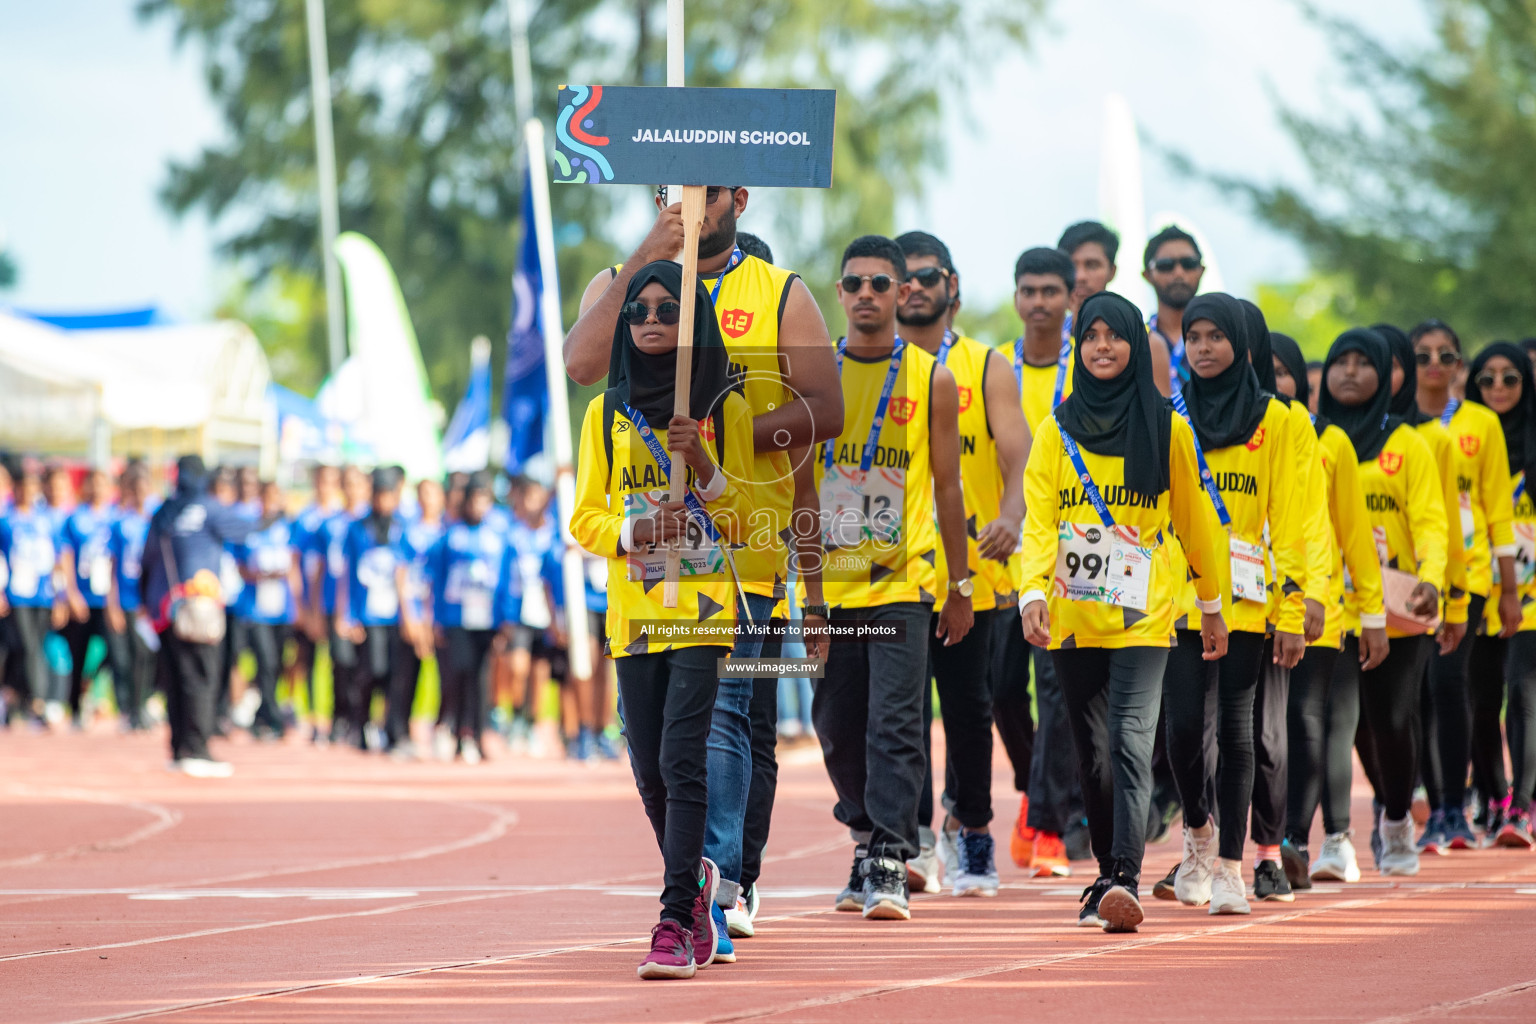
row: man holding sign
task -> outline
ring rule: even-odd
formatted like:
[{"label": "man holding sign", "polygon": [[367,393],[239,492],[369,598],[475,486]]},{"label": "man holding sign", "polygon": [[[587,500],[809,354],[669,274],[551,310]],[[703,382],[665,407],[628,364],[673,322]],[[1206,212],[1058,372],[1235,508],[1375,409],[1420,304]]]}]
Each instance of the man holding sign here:
[{"label": "man holding sign", "polygon": [[[731,380],[740,384],[753,417],[752,516],[735,558],[743,591],[736,614],[741,630],[732,658],[757,658],[765,638],[748,624],[766,624],[784,591],[796,477],[789,454],[839,433],[843,416],[830,339],[817,304],[798,275],[741,252],[736,245],[736,225],[749,203],[745,186],[708,185],[697,246],[698,277],[705,284],[728,354]],[[776,185],[826,187],[830,185],[831,93],[787,90],[634,89],[576,86],[563,90],[556,159],[575,181],[698,180],[698,175]],[[709,741],[709,802],[704,853],[720,867],[719,905],[734,911],[742,903],[743,826],[756,758],[771,761],[776,721],[776,680],[724,677],[719,683]],[[564,355],[568,374],[580,384],[593,384],[614,369],[613,330],[634,271],[654,261],[676,259],[686,242],[682,206],[658,191],[658,216],[647,236],[623,264],[596,274],[582,297],[581,315],[565,338]],[[750,131],[693,128],[743,118],[752,122]]]}]

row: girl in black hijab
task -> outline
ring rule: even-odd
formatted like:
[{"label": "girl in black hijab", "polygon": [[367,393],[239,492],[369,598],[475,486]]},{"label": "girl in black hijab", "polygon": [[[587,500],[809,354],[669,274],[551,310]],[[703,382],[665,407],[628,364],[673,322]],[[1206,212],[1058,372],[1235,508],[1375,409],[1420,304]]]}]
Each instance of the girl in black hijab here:
[{"label": "girl in black hijab", "polygon": [[[1210,293],[1196,297],[1186,308],[1183,319],[1186,348],[1191,327],[1200,320],[1210,321],[1226,336],[1233,353],[1233,360],[1225,369],[1210,377],[1202,377],[1192,371],[1190,379],[1184,388],[1184,397],[1196,435],[1207,452],[1248,441],[1264,417],[1271,397],[1261,387],[1257,356],[1250,365],[1250,322],[1242,303],[1225,293]],[[1264,354],[1267,362],[1268,347],[1266,342]]]},{"label": "girl in black hijab", "polygon": [[[1392,359],[1386,340],[1374,330],[1355,327],[1336,339],[1325,364],[1319,410],[1349,436],[1358,459],[1368,518],[1375,532],[1386,578],[1395,569],[1418,578],[1402,610],[1421,617],[1435,614],[1444,583],[1448,541],[1438,465],[1424,437],[1390,412]],[[1382,811],[1376,823],[1382,841],[1378,870],[1389,876],[1416,875],[1419,864],[1412,819],[1408,815],[1418,777],[1418,705],[1432,638],[1389,628],[1389,653],[1377,668],[1364,671],[1348,655],[1340,660],[1340,700],[1357,701],[1361,719],[1359,749]],[[1394,596],[1393,577],[1383,580],[1389,602]],[[1330,775],[1343,767],[1329,763]],[[1331,763],[1335,744],[1328,744]]]},{"label": "girl in black hijab", "polygon": [[1393,362],[1401,374],[1401,382],[1393,388],[1389,411],[1410,426],[1416,427],[1430,420],[1417,406],[1417,365],[1413,346],[1407,334],[1394,325],[1385,322],[1372,325],[1370,329],[1386,341]]},{"label": "girl in black hijab", "polygon": [[1249,338],[1249,352],[1254,370],[1262,390],[1279,398],[1286,405],[1290,405],[1290,398],[1278,392],[1270,347],[1270,333],[1266,319],[1258,305],[1247,299],[1238,299],[1243,310]]},{"label": "girl in black hijab", "polygon": [[[1117,932],[1135,931],[1143,916],[1138,894],[1151,792],[1151,754],[1176,605],[1187,578],[1167,547],[1176,531],[1194,571],[1202,616],[1199,647],[1212,661],[1226,653],[1226,629],[1221,617],[1218,559],[1226,557],[1224,537],[1200,485],[1191,431],[1154,387],[1147,332],[1138,309],[1124,298],[1106,291],[1086,299],[1077,318],[1073,394],[1040,425],[1025,473],[1027,518],[1022,539],[1023,591],[1020,603],[1024,634],[1033,644],[1050,649],[1074,738],[1098,879],[1083,892],[1079,924]],[[1104,507],[1097,512],[1088,496],[1090,480]],[[1068,452],[1075,442],[1081,470]]]},{"label": "girl in black hijab", "polygon": [[[1306,360],[1294,338],[1280,332],[1269,332],[1272,361],[1280,363],[1279,367],[1273,367],[1276,381],[1276,396],[1284,396],[1285,392],[1280,381],[1280,369],[1283,368],[1292,384],[1290,395],[1305,407],[1310,405],[1311,389],[1307,371]],[[1316,433],[1321,434],[1324,425],[1319,425]]]}]

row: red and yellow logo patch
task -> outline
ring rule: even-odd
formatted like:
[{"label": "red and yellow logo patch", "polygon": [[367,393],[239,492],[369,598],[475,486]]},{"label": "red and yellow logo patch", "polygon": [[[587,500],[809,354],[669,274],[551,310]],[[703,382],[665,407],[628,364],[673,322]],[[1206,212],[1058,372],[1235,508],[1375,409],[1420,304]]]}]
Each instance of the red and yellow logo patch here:
[{"label": "red and yellow logo patch", "polygon": [[720,312],[720,325],[723,332],[731,337],[739,339],[751,329],[755,313],[738,309],[731,309]]},{"label": "red and yellow logo patch", "polygon": [[1256,451],[1263,445],[1265,438],[1266,428],[1260,425],[1249,440],[1244,444],[1248,451]]},{"label": "red and yellow logo patch", "polygon": [[916,413],[918,406],[917,401],[906,397],[893,397],[890,401],[890,416],[899,425],[907,425]]},{"label": "red and yellow logo patch", "polygon": [[966,386],[958,386],[959,412],[963,413],[967,411],[971,406],[973,398],[971,388]]},{"label": "red and yellow logo patch", "polygon": [[716,440],[715,422],[713,416],[710,416],[699,423],[699,431],[701,439],[706,442],[712,443]]},{"label": "red and yellow logo patch", "polygon": [[1462,451],[1467,458],[1474,458],[1480,449],[1480,439],[1473,435],[1461,435],[1459,438],[1459,445]]},{"label": "red and yellow logo patch", "polygon": [[1378,463],[1383,472],[1390,477],[1394,475],[1402,468],[1402,454],[1383,451],[1378,456]]}]

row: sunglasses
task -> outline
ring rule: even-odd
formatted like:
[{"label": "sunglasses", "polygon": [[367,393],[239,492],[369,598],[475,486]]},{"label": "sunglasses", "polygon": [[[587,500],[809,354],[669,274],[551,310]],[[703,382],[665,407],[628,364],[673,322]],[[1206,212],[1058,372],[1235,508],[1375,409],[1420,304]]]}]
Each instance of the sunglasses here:
[{"label": "sunglasses", "polygon": [[634,301],[623,305],[620,316],[624,322],[632,326],[644,325],[653,313],[659,323],[670,326],[678,324],[680,317],[680,304],[675,301],[665,301],[654,307],[648,307],[644,302]]},{"label": "sunglasses", "polygon": [[1480,389],[1487,389],[1493,386],[1496,381],[1500,383],[1506,388],[1513,388],[1521,383],[1522,378],[1519,373],[1512,371],[1507,371],[1500,375],[1496,376],[1492,373],[1480,374],[1475,380]]},{"label": "sunglasses", "polygon": [[1182,257],[1178,258],[1162,258],[1151,261],[1149,265],[1156,273],[1171,273],[1176,267],[1188,271],[1193,271],[1201,268],[1202,264],[1200,259],[1196,257]]},{"label": "sunglasses", "polygon": [[[735,186],[707,186],[705,194],[706,205],[712,205],[718,200],[722,191],[728,191],[734,194],[739,187]],[[658,186],[656,190],[656,196],[665,203],[668,198],[668,186]]]},{"label": "sunglasses", "polygon": [[910,272],[908,277],[924,288],[934,288],[949,276],[949,272],[943,268],[932,267]]},{"label": "sunglasses", "polygon": [[872,275],[863,275],[847,274],[842,277],[839,282],[843,292],[847,294],[855,294],[860,291],[864,282],[868,282],[873,291],[877,294],[882,294],[888,291],[896,282],[894,278],[883,273]]},{"label": "sunglasses", "polygon": [[1443,350],[1436,354],[1420,351],[1415,354],[1416,362],[1421,366],[1429,366],[1433,360],[1437,360],[1442,367],[1449,367],[1460,361],[1460,356],[1455,352],[1448,350]]}]

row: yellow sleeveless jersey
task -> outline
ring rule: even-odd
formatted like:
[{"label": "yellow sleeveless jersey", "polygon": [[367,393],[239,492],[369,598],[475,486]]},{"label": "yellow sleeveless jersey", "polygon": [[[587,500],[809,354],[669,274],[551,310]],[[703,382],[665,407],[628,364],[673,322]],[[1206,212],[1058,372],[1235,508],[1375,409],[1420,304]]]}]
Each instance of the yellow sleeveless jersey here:
[{"label": "yellow sleeveless jersey", "polygon": [[1118,526],[1138,528],[1142,546],[1152,551],[1146,611],[1097,602],[1069,600],[1055,592],[1053,580],[1058,558],[1058,542],[1063,524],[1103,527],[1062,444],[1060,428],[1054,416],[1047,416],[1037,428],[1025,473],[1026,520],[1024,530],[1021,605],[1043,595],[1048,599],[1051,624],[1051,649],[1150,647],[1171,647],[1178,600],[1186,578],[1182,562],[1173,557],[1181,538],[1187,559],[1195,568],[1195,588],[1202,601],[1218,598],[1219,561],[1227,557],[1226,537],[1200,481],[1190,427],[1171,409],[1170,489],[1150,502],[1124,488],[1124,459],[1081,450],[1082,459]]},{"label": "yellow sleeveless jersey", "polygon": [[[613,452],[610,466],[605,443],[604,398],[600,395],[590,401],[583,421],[577,467],[576,498],[571,523],[572,536],[585,550],[608,560],[606,625],[609,657],[654,653],[686,646],[732,646],[736,606],[735,586],[728,569],[680,578],[678,608],[663,607],[663,582],[648,577],[631,580],[632,562],[618,550],[625,518],[644,513],[666,494],[667,480],[635,425],[619,409],[606,429]],[[752,416],[742,396],[731,393],[720,412],[706,420],[700,429],[712,461],[717,458],[714,436],[715,420],[723,417],[725,430],[722,466],[727,489],[705,507],[725,544],[734,547],[744,540],[755,505],[755,487],[742,485],[752,466]],[[739,568],[742,552],[738,547],[733,552]],[[665,430],[658,438],[665,446]],[[697,484],[690,469],[690,485]]]},{"label": "yellow sleeveless jersey", "polygon": [[[1054,362],[1044,366],[1035,366],[1024,361],[1020,339],[1013,343],[998,350],[1009,362],[1020,384],[1021,404],[1026,423],[1033,434],[1041,422],[1055,410],[1053,402],[1059,365]],[[1071,393],[1076,360],[1069,357],[1065,370],[1061,397],[1064,401]]]},{"label": "yellow sleeveless jersey", "polygon": [[[1512,501],[1512,533],[1517,574],[1523,582],[1518,583],[1523,614],[1520,631],[1536,630],[1536,571],[1536,515],[1536,507],[1525,485],[1524,472],[1516,472],[1510,479],[1512,495],[1518,494]],[[1502,581],[1494,581],[1485,609],[1485,633],[1490,636],[1496,635],[1502,627],[1498,607],[1503,585]]]},{"label": "yellow sleeveless jersey", "polygon": [[[994,372],[1002,372],[1001,360],[988,360],[994,350],[964,335],[957,337],[945,355],[944,364],[955,377],[958,391],[958,419],[961,449],[960,469],[965,508],[969,568],[974,579],[973,610],[981,611],[1016,602],[1020,560],[1016,551],[1006,562],[981,559],[976,542],[979,530],[998,517],[1003,486],[995,442],[987,416],[984,383],[990,365]],[[936,545],[939,597],[936,608],[942,608],[949,580],[942,543]]]},{"label": "yellow sleeveless jersey", "polygon": [[[1276,629],[1300,635],[1304,616],[1302,582],[1306,560],[1305,516],[1294,496],[1302,489],[1295,453],[1295,441],[1287,405],[1272,397],[1262,420],[1246,443],[1203,452],[1213,478],[1231,519],[1221,538],[1217,566],[1217,579],[1222,600],[1222,613],[1229,631],[1265,633],[1270,619],[1268,597],[1273,596],[1278,612]],[[1264,601],[1234,599],[1231,560],[1226,535],[1268,551]],[[1181,592],[1180,611],[1189,623],[1199,624],[1194,582],[1186,582]],[[1199,493],[1215,515],[1214,506],[1202,485]]]},{"label": "yellow sleeveless jersey", "polygon": [[[871,360],[848,353],[842,357],[841,382],[844,404],[844,427],[842,435],[817,447],[822,461],[816,466],[822,510],[825,556],[822,592],[831,609],[855,609],[907,602],[933,604],[941,586],[936,565],[938,542],[929,448],[931,397],[936,360],[915,345],[903,344],[899,369],[865,480],[853,491],[847,483],[861,468],[864,450],[890,365],[890,355]],[[830,447],[833,465],[828,471],[824,453]],[[866,521],[875,525],[877,530],[863,528]]]},{"label": "yellow sleeveless jersey", "polygon": [[[1360,480],[1359,468],[1350,438],[1339,428],[1330,424],[1318,438],[1318,474],[1325,487],[1326,510],[1331,540],[1328,545],[1331,559],[1328,594],[1325,601],[1325,631],[1312,645],[1339,649],[1344,634],[1357,632],[1363,613],[1366,624],[1376,628],[1384,625],[1382,582],[1372,529]],[[1347,565],[1350,581],[1352,610],[1346,615],[1345,600],[1345,569]]]},{"label": "yellow sleeveless jersey", "polygon": [[1458,530],[1453,536],[1460,539],[1466,562],[1466,590],[1470,594],[1488,596],[1492,585],[1492,559],[1500,554],[1512,556],[1514,541],[1512,528],[1513,502],[1504,434],[1497,415],[1481,404],[1462,401],[1446,426],[1457,495],[1456,515]]},{"label": "yellow sleeveless jersey", "polygon": [[[1358,463],[1360,480],[1379,562],[1388,567],[1408,572],[1444,593],[1447,569],[1447,533],[1444,489],[1432,448],[1420,430],[1402,424],[1391,435],[1375,459]],[[1346,594],[1346,608],[1354,618],[1360,613],[1359,594]],[[1389,636],[1402,634],[1389,630]]]},{"label": "yellow sleeveless jersey", "polygon": [[[799,275],[749,255],[721,278],[702,277],[705,288],[713,295],[718,282],[720,291],[713,306],[729,356],[731,376],[740,383],[752,416],[760,416],[793,400],[785,384],[782,360],[795,358],[794,350],[779,351],[779,328],[791,285]],[[754,453],[751,477],[755,494],[745,547],[736,558],[745,592],[783,598],[788,562],[787,539],[794,497],[793,473],[787,451]]]},{"label": "yellow sleeveless jersey", "polygon": [[1462,537],[1455,467],[1450,436],[1437,420],[1428,420],[1414,427],[1430,446],[1438,472],[1443,507],[1445,511],[1447,545],[1445,579],[1446,585],[1441,591],[1442,613],[1447,622],[1466,622],[1468,605],[1466,550],[1464,543],[1451,543]]}]

